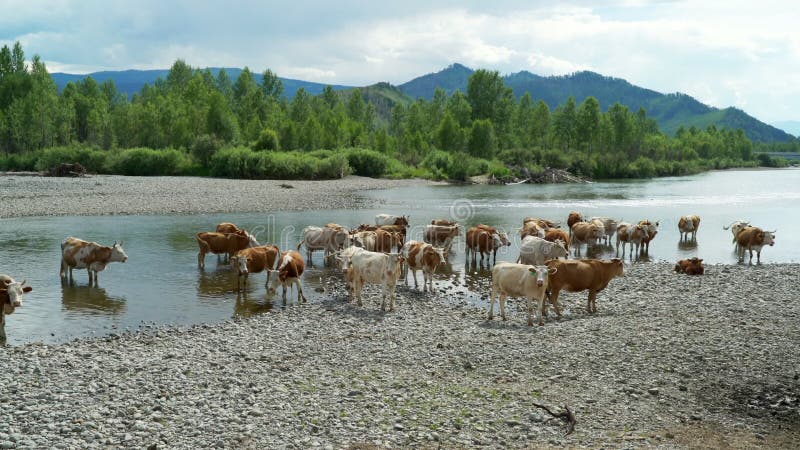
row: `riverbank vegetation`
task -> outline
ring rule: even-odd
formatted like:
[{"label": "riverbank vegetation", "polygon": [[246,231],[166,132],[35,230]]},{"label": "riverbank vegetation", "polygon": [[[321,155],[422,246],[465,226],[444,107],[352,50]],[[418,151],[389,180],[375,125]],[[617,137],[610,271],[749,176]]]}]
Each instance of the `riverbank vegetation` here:
[{"label": "riverbank vegetation", "polygon": [[0,49],[0,170],[42,170],[62,162],[78,162],[92,172],[132,175],[204,175],[239,178],[337,178],[352,173],[365,176],[398,178],[413,177],[461,180],[480,174],[503,178],[553,167],[591,178],[638,178],[688,174],[710,169],[782,164],[779,160],[754,153],[754,145],[741,130],[682,128],[673,136],[664,135],[643,109],[634,112],[617,103],[604,112],[592,96],[578,104],[572,97],[553,111],[532,92],[516,99],[497,72],[478,70],[470,77],[467,90],[449,95],[438,89],[432,100],[367,102],[361,89],[337,92],[328,86],[319,97],[300,89],[292,99],[285,98],[280,78],[267,69],[260,83],[246,67],[235,81],[228,78],[224,69],[214,75],[209,69],[194,69],[179,59],[166,77],[129,98],[118,92],[112,80],[99,84],[90,78],[70,83],[60,93],[38,55],[27,64],[20,44]]}]

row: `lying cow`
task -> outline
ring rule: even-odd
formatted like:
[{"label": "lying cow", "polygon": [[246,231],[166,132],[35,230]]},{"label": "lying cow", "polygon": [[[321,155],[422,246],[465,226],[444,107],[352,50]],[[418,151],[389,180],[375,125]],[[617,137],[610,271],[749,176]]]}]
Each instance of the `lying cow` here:
[{"label": "lying cow", "polygon": [[32,286],[25,286],[25,280],[18,282],[11,277],[5,274],[0,274],[0,304],[2,304],[2,308],[0,308],[0,343],[5,343],[6,339],[5,326],[5,316],[13,314],[16,308],[22,306],[22,302],[23,294],[32,291]]},{"label": "lying cow", "polygon": [[690,275],[704,275],[704,267],[702,263],[703,259],[700,259],[696,257],[692,257],[694,258],[679,260],[673,270],[678,273],[684,273]]},{"label": "lying cow", "polygon": [[[425,243],[411,240],[405,243],[401,251],[401,255],[405,260],[407,267],[412,273],[415,288],[418,287],[416,272],[421,269],[423,273],[423,292],[428,285],[433,292],[433,275],[437,267],[446,261],[445,250],[444,248],[435,247],[429,243]],[[409,283],[406,275],[405,280],[405,285]]]},{"label": "lying cow", "polygon": [[622,245],[622,256],[624,259],[625,253],[625,245],[629,243],[630,245],[630,255],[632,258],[634,251],[634,245],[636,248],[636,254],[639,255],[642,242],[647,235],[647,228],[641,225],[635,225],[623,222],[617,226],[616,243],[616,254],[619,255],[620,242]]},{"label": "lying cow", "polygon": [[98,273],[104,270],[109,263],[114,262],[120,262],[125,263],[128,258],[122,247],[122,242],[115,242],[111,247],[101,245],[94,242],[89,242],[73,237],[68,237],[61,243],[62,255],[60,270],[60,276],[63,282],[67,280],[67,268],[69,271],[69,280],[73,281],[73,269],[87,269],[89,281],[89,285],[98,285]]},{"label": "lying cow", "polygon": [[503,246],[511,246],[506,234],[497,232],[495,228],[481,225],[468,229],[466,236],[466,241],[465,258],[469,261],[471,252],[473,262],[476,262],[476,256],[479,252],[481,256],[481,264],[484,260],[484,255],[487,255],[487,263],[492,256],[496,264],[496,251]]},{"label": "lying cow", "polygon": [[387,214],[379,214],[375,216],[375,221],[376,225],[396,225],[405,227],[409,227],[409,216],[399,216]]},{"label": "lying cow", "polygon": [[700,217],[696,215],[688,215],[684,216],[681,216],[678,223],[678,226],[681,240],[689,240],[689,233],[692,233],[691,239],[692,241],[696,240],[696,235],[699,227],[700,221]]},{"label": "lying cow", "polygon": [[297,245],[296,250],[300,250],[301,246],[305,246],[308,264],[311,264],[313,252],[317,250],[323,250],[325,259],[335,252],[348,246],[350,242],[350,234],[345,228],[308,226],[303,229],[301,239]]},{"label": "lying cow", "polygon": [[447,226],[437,225],[426,225],[424,229],[423,236],[424,242],[435,246],[444,248],[448,253],[453,245],[452,244],[454,238],[461,235],[460,225]]},{"label": "lying cow", "polygon": [[567,259],[568,253],[562,241],[550,242],[534,236],[526,236],[522,241],[520,248],[520,254],[516,263],[531,265],[542,265],[546,260],[558,258],[562,257]]},{"label": "lying cow", "polygon": [[280,252],[277,246],[271,245],[262,246],[244,249],[236,253],[231,259],[232,266],[237,275],[237,290],[241,290],[247,284],[250,273],[259,273],[266,270],[267,272],[265,287],[269,285],[270,275],[269,270],[274,268]]},{"label": "lying cow", "polygon": [[623,275],[623,262],[617,258],[610,260],[551,260],[546,263],[548,267],[555,270],[550,276],[550,300],[558,316],[561,317],[558,301],[559,294],[562,289],[571,292],[589,291],[587,309],[588,313],[596,313],[596,299],[597,293],[605,289],[612,279]]},{"label": "lying cow", "polygon": [[642,240],[642,250],[644,254],[649,254],[649,245],[651,241],[655,238],[658,232],[659,222],[652,222],[648,219],[644,219],[637,224],[642,226],[647,230],[647,234]]},{"label": "lying cow", "polygon": [[532,315],[534,306],[533,301],[538,300],[539,306],[538,310],[539,326],[543,325],[544,301],[548,284],[548,275],[555,273],[557,269],[552,269],[544,265],[535,266],[502,262],[495,265],[492,271],[492,288],[490,294],[490,303],[487,320],[492,320],[495,298],[499,298],[501,319],[506,321],[505,304],[506,297],[526,297],[527,321],[529,327],[533,325]]},{"label": "lying cow", "polygon": [[231,257],[239,251],[247,248],[256,247],[259,245],[254,236],[242,229],[232,233],[206,232],[201,232],[196,234],[196,240],[199,246],[198,261],[198,268],[205,268],[205,257],[207,253],[220,254],[225,254]]},{"label": "lying cow", "polygon": [[590,222],[576,222],[571,229],[571,240],[570,244],[574,249],[576,257],[580,255],[580,246],[585,243],[587,246],[587,251],[590,243],[593,244],[606,235],[602,225]]},{"label": "lying cow", "polygon": [[281,253],[279,258],[278,267],[275,271],[271,269],[267,271],[275,276],[267,289],[268,295],[273,296],[277,293],[278,284],[283,287],[282,294],[282,299],[285,303],[286,299],[287,286],[289,290],[295,285],[297,286],[298,294],[297,298],[300,303],[307,301],[303,294],[300,279],[304,271],[305,264],[301,255],[297,251],[289,250]]},{"label": "lying cow", "polygon": [[353,280],[353,296],[357,301],[358,306],[362,306],[362,294],[363,286],[367,283],[375,283],[382,285],[382,294],[381,311],[385,310],[386,296],[390,298],[389,311],[394,311],[394,292],[397,281],[401,275],[404,258],[399,254],[388,254],[366,251],[354,253],[350,258],[349,273],[346,277]]},{"label": "lying cow", "polygon": [[617,230],[618,221],[614,219],[606,217],[593,217],[589,220],[593,223],[598,224],[603,227],[604,233],[603,241],[605,245],[611,245],[611,237],[615,235]]},{"label": "lying cow", "polygon": [[757,263],[760,264],[760,254],[762,249],[765,245],[774,246],[776,230],[770,231],[765,231],[757,227],[746,227],[739,232],[736,237],[736,241],[739,249],[739,262],[743,261],[746,249],[749,253],[749,262],[752,263],[753,250],[757,251]]}]

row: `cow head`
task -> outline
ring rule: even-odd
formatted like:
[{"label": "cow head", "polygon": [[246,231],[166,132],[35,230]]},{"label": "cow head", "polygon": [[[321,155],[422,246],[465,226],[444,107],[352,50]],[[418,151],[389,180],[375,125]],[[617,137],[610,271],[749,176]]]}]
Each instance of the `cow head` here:
[{"label": "cow head", "polygon": [[775,240],[775,236],[776,230],[772,230],[774,231],[764,231],[763,234],[764,235],[763,240],[763,245],[767,245],[774,246]]},{"label": "cow head", "polygon": [[612,277],[614,277],[623,276],[624,272],[624,265],[622,260],[618,258],[614,258],[609,261],[609,262],[613,269],[612,272]]},{"label": "cow head", "polygon": [[558,239],[553,242],[553,244],[550,256],[554,258],[558,258],[562,257],[567,258],[569,253],[566,248],[564,240]]},{"label": "cow head", "polygon": [[[537,286],[540,287],[545,286],[547,282],[549,274],[551,270],[547,265],[539,265],[537,266],[529,266],[528,270],[529,270],[530,275],[535,277]],[[557,269],[552,269],[553,270]]]},{"label": "cow head", "polygon": [[12,278],[4,276],[0,285],[0,295],[5,301],[3,305],[4,314],[13,314],[14,308],[22,306],[22,300],[23,294],[32,291],[32,287],[28,286],[24,286],[25,280],[21,282],[15,282]]},{"label": "cow head", "polygon": [[127,261],[128,257],[124,250],[122,246],[123,244],[123,240],[118,243],[115,241],[111,249],[111,254],[109,260],[111,262],[121,262],[123,263]]},{"label": "cow head", "polygon": [[277,289],[278,285],[282,283],[283,280],[280,279],[280,270],[270,269],[266,271],[271,278],[270,282],[267,288],[267,293],[269,296],[273,296],[277,293]]},{"label": "cow head", "polygon": [[237,256],[239,255],[231,257],[231,265],[234,267],[238,274],[248,274],[247,261],[247,257],[243,256]]}]

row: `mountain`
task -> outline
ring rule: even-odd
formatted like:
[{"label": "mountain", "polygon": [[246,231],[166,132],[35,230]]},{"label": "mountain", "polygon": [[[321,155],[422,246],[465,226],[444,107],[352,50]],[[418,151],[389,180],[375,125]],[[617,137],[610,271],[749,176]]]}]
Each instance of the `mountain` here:
[{"label": "mountain", "polygon": [[[624,105],[634,112],[643,107],[649,116],[656,120],[662,131],[671,135],[682,126],[686,128],[693,126],[704,129],[711,124],[721,128],[742,128],[750,139],[761,142],[786,142],[792,140],[793,136],[773,126],[760,121],[740,110],[732,107],[721,109],[706,105],[686,94],[666,94],[634,85],[622,79],[604,76],[590,71],[577,72],[569,75],[544,77],[524,71],[503,76],[504,81],[512,90],[517,98],[528,92],[536,100],[542,99],[553,110],[572,96],[579,104],[588,96],[595,97],[604,111],[617,102]],[[450,93],[458,89],[465,93],[468,79],[473,70],[459,64],[454,64],[441,71],[419,77],[398,86],[400,90],[413,98],[431,99],[436,86]]]},{"label": "mountain", "polygon": [[[118,91],[123,92],[131,97],[134,93],[138,93],[145,84],[152,84],[159,78],[166,79],[169,70],[163,69],[156,70],[136,70],[114,71],[104,71],[85,74],[51,73],[51,76],[59,89],[63,89],[67,83],[78,81],[90,76],[99,83],[112,79]],[[327,84],[284,78],[280,78],[283,84],[285,96],[292,99],[298,89],[303,88],[312,95],[319,95]],[[233,83],[243,70],[236,68],[209,68],[216,77],[220,70],[224,69]],[[350,86],[332,85],[334,90],[350,89]],[[259,84],[262,79],[262,75],[258,73],[253,73],[255,79]]]},{"label": "mountain", "polygon": [[[395,105],[400,104],[407,106],[414,101],[411,97],[404,93],[397,87],[385,82],[381,82],[373,85],[358,88],[366,102],[371,103],[375,109],[376,116],[383,122],[388,122],[392,109]],[[351,88],[337,91],[342,100],[346,102],[355,88]]]},{"label": "mountain", "polygon": [[798,137],[800,137],[800,121],[781,121],[775,122],[772,125],[787,132],[788,133]]}]

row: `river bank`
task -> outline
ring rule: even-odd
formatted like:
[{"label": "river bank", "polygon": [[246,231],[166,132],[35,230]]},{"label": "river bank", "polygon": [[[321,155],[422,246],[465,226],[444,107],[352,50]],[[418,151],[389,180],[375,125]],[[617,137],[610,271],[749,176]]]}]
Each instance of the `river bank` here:
[{"label": "river bank", "polygon": [[84,215],[131,215],[223,213],[230,212],[260,212],[363,208],[377,206],[381,202],[359,195],[359,191],[437,183],[431,181],[415,179],[395,180],[350,176],[341,179],[317,181],[245,180],[193,177],[133,177],[110,175],[98,175],[76,178],[62,178],[7,175],[0,177],[0,217]]},{"label": "river bank", "polygon": [[[676,276],[667,263],[633,264],[598,297],[598,315],[585,313],[585,294],[561,295],[568,310],[562,320],[549,319],[543,327],[527,327],[518,301],[512,301],[509,320],[486,322],[486,310],[464,304],[456,290],[448,287],[429,295],[399,286],[395,313],[378,313],[377,292],[363,309],[347,302],[339,277],[329,277],[323,286],[328,300],[315,304],[296,305],[247,319],[190,327],[144,326],[139,331],[54,345],[31,344],[2,349],[0,401],[7,413],[0,427],[0,446],[35,448],[163,447],[313,448],[439,447],[539,448],[553,446],[699,448],[794,447],[799,437],[800,305],[796,301],[798,264],[732,266],[711,265],[703,277]],[[565,404],[576,412],[578,422],[574,434],[564,437],[564,427],[533,406],[534,402],[560,408]]]}]

